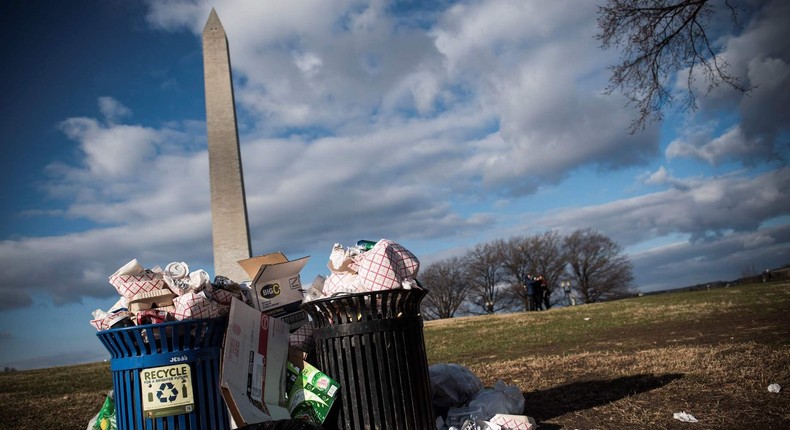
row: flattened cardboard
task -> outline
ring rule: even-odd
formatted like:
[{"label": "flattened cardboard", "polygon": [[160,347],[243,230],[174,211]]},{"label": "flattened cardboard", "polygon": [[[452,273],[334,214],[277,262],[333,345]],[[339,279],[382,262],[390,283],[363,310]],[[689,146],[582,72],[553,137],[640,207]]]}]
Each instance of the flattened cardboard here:
[{"label": "flattened cardboard", "polygon": [[221,367],[221,392],[235,423],[240,426],[281,419],[290,419],[288,409],[279,405],[284,396],[289,333],[287,324],[280,320],[264,314],[235,298],[232,301],[227,330],[225,336]]}]

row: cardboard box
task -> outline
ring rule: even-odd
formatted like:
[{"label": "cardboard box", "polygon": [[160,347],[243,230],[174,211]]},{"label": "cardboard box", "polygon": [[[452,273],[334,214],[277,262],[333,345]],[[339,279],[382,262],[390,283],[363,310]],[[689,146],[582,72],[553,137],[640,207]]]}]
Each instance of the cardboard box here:
[{"label": "cardboard box", "polygon": [[282,319],[288,323],[292,332],[307,323],[307,314],[300,308],[303,298],[302,284],[299,273],[309,260],[309,256],[289,261],[282,252],[277,252],[247,259],[238,262],[251,277],[251,297],[253,306],[262,312]]},{"label": "cardboard box", "polygon": [[289,333],[287,324],[280,320],[264,314],[239,300],[233,298],[223,348],[220,382],[221,392],[235,424],[242,426],[261,422],[291,418],[287,408],[279,405],[285,399],[285,383]]}]

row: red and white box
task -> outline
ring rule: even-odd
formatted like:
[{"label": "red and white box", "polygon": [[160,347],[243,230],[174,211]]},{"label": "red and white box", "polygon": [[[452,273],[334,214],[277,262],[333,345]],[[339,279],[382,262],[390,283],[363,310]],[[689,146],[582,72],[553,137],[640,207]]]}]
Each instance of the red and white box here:
[{"label": "red and white box", "polygon": [[402,288],[402,284],[404,280],[415,278],[419,269],[419,261],[413,254],[402,246],[390,240],[382,239],[376,243],[374,247],[365,253],[359,263],[358,274],[364,286],[370,291],[376,291]]},{"label": "red and white box", "polygon": [[175,308],[173,315],[176,320],[214,318],[226,314],[229,309],[210,300],[200,293],[195,293],[192,292],[176,297],[173,301]]},{"label": "red and white box", "polygon": [[128,275],[115,275],[110,276],[109,281],[115,288],[119,294],[129,299],[133,299],[135,295],[165,288],[167,288],[161,273],[145,272],[140,274]]}]

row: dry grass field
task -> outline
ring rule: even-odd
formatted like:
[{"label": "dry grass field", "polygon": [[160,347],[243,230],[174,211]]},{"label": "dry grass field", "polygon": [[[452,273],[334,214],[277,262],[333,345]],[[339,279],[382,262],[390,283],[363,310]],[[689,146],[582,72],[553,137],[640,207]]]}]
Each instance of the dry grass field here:
[{"label": "dry grass field", "polygon": [[[427,352],[430,364],[445,362],[467,365],[489,387],[499,380],[520,386],[526,401],[525,413],[537,419],[541,429],[790,429],[790,283],[771,283],[651,296],[540,312],[462,318],[427,322],[425,330]],[[112,386],[109,366],[104,363],[92,364],[0,374],[0,429],[85,429],[88,421],[100,408],[105,394]],[[700,422],[686,424],[672,418],[674,411],[692,413]],[[766,389],[770,383],[778,383],[785,388],[775,395]]]},{"label": "dry grass field", "polygon": [[[500,380],[520,386],[526,400],[525,413],[536,418],[542,429],[790,429],[790,311],[790,284],[750,285],[704,291],[667,294],[539,312],[429,322],[425,332],[431,362],[454,362],[466,365],[489,386]],[[690,412],[700,422],[684,423],[673,419],[673,412]],[[786,388],[778,394],[768,392],[767,385],[777,383]]]}]

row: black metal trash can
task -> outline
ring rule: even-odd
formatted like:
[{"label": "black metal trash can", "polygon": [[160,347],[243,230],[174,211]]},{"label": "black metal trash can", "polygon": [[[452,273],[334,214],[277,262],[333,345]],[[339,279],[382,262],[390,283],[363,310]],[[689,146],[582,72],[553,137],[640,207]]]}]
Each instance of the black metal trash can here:
[{"label": "black metal trash can", "polygon": [[227,408],[221,396],[219,384],[220,351],[228,318],[221,318],[188,320],[136,326],[101,331],[96,334],[111,355],[110,368],[113,379],[117,425],[119,430],[145,429],[172,430],[228,429],[230,425]]},{"label": "black metal trash can", "polygon": [[399,289],[345,295],[312,301],[302,305],[313,321],[318,362],[322,371],[340,383],[340,393],[324,426],[328,429],[359,430],[428,430],[436,428],[432,405],[430,383],[423,331],[423,322],[420,312],[420,303],[428,291],[423,289]]}]

